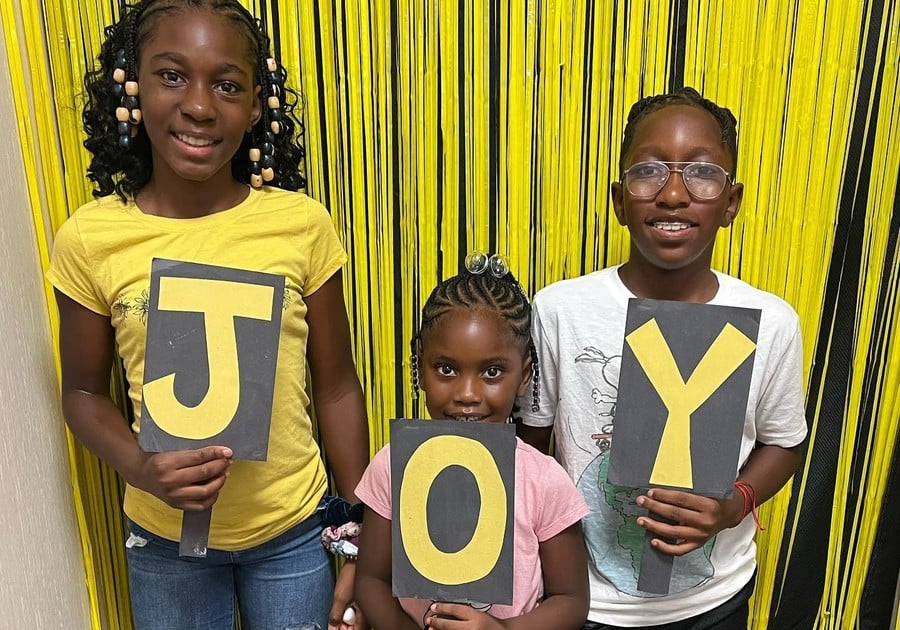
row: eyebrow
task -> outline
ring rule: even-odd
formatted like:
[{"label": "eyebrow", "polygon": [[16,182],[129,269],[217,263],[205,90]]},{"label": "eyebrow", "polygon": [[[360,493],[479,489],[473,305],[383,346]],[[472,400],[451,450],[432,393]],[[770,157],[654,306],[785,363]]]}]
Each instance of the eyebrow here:
[{"label": "eyebrow", "polygon": [[[654,145],[646,145],[648,146],[634,147],[630,152],[631,156],[648,154],[655,155],[659,155],[664,153],[664,148]],[[710,146],[699,145],[689,148],[688,155],[695,159],[699,156],[711,159],[714,151]],[[721,146],[724,146],[724,141]]]},{"label": "eyebrow", "polygon": [[[151,58],[151,61],[168,61],[182,65],[186,63],[187,57],[179,53],[173,52],[163,52],[155,55]],[[249,77],[248,73],[241,67],[235,64],[225,62],[216,67],[217,73],[236,73],[245,77]]]},{"label": "eyebrow", "polygon": [[[479,360],[478,362],[483,365],[492,364],[499,364],[506,365],[510,360],[506,357],[499,356],[495,357],[487,357]],[[432,361],[453,364],[457,364],[459,363],[458,359],[444,355],[443,355],[433,357]]]}]

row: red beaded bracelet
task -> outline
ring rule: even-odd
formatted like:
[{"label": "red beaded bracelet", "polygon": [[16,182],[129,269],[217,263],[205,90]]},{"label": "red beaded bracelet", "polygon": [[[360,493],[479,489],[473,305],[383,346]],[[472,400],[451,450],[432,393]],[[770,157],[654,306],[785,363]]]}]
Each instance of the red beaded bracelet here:
[{"label": "red beaded bracelet", "polygon": [[757,528],[760,532],[766,530],[760,523],[756,509],[756,493],[754,488],[749,484],[738,479],[734,484],[735,489],[741,493],[743,499],[742,520],[748,513],[752,515]]}]

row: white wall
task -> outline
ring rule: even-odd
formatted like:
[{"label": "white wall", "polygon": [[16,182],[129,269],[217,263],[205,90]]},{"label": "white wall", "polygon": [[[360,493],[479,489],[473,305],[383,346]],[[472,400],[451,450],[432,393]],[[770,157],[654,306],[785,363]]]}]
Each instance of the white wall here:
[{"label": "white wall", "polygon": [[91,627],[82,554],[76,528],[63,423],[60,411],[49,324],[33,225],[24,180],[26,176],[19,140],[6,51],[0,36],[0,176],[2,180],[0,199],[0,628],[77,630]]}]

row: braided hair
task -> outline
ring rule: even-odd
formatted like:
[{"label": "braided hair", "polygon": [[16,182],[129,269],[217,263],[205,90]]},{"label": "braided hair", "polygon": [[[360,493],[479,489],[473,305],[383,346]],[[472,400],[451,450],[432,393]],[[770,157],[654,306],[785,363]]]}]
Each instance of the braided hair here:
[{"label": "braided hair", "polygon": [[419,386],[419,359],[422,355],[422,340],[442,317],[456,309],[475,310],[485,309],[494,312],[506,321],[513,336],[532,360],[532,409],[537,412],[539,403],[539,391],[538,378],[539,374],[538,359],[531,332],[531,305],[521,286],[510,271],[499,278],[488,272],[476,274],[466,270],[444,281],[434,288],[423,307],[418,331],[411,340],[411,372],[414,397],[417,397]]},{"label": "braided hair", "polygon": [[[266,60],[270,57],[270,39],[262,29],[260,22],[236,0],[144,0],[130,5],[123,0],[119,21],[105,28],[105,38],[98,58],[99,66],[86,72],[84,81],[87,97],[82,116],[82,120],[87,137],[83,145],[92,155],[87,177],[95,183],[94,197],[100,197],[116,192],[123,200],[134,195],[147,184],[152,173],[151,145],[147,134],[142,124],[129,149],[122,148],[118,142],[119,134],[115,112],[120,100],[113,77],[119,51],[124,51],[127,81],[136,81],[142,43],[151,36],[161,17],[189,8],[203,9],[229,20],[247,36],[252,65],[255,69],[254,83],[261,87],[262,115],[244,139],[231,162],[233,178],[247,184],[250,180],[249,148],[268,142],[274,146],[274,180],[268,183],[287,190],[300,190],[306,183],[301,171],[305,150],[298,140],[302,134],[302,124],[293,112],[299,100],[298,93],[285,86],[287,72],[279,65],[273,73],[268,69]],[[277,95],[281,102],[280,113],[274,114],[265,107],[266,97]],[[269,130],[273,116],[277,116],[282,130],[276,135]]]},{"label": "braided hair", "polygon": [[722,107],[704,97],[692,87],[683,87],[670,93],[645,97],[639,100],[631,107],[623,135],[620,157],[620,170],[624,169],[624,161],[633,141],[638,123],[651,113],[670,105],[686,105],[695,107],[705,110],[715,118],[721,130],[721,139],[732,159],[732,174],[737,170],[737,119],[728,108]]}]

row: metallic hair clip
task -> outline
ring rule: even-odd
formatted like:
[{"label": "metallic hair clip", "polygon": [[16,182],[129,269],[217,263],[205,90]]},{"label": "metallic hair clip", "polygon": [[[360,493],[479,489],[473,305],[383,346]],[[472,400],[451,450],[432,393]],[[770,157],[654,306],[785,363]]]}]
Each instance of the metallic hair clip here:
[{"label": "metallic hair clip", "polygon": [[498,254],[489,255],[483,252],[475,250],[469,253],[465,260],[465,266],[467,271],[472,274],[479,275],[487,271],[496,278],[500,279],[506,276],[510,270],[508,261],[506,257]]}]

